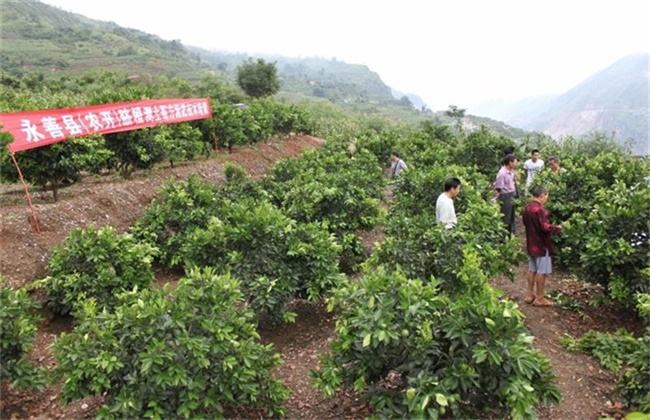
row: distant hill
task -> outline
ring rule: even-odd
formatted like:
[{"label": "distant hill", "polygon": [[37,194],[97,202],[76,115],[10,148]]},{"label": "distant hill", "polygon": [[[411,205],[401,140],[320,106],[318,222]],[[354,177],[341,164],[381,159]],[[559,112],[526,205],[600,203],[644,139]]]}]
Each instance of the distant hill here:
[{"label": "distant hill", "polygon": [[650,107],[649,100],[650,54],[638,54],[625,57],[585,80],[562,95],[530,98],[507,104],[496,102],[483,104],[470,110],[474,113],[500,119],[510,124],[528,129],[540,131],[555,137],[570,135],[579,136],[589,134],[596,131],[613,136],[622,143],[629,143],[636,154],[650,155]]},{"label": "distant hill", "polygon": [[[0,0],[0,69],[15,73],[38,71],[48,74],[73,74],[96,69],[122,71],[131,74],[177,77],[194,81],[209,73],[217,74],[234,83],[237,66],[250,56],[246,54],[233,54],[185,46],[178,41],[168,41],[135,29],[124,28],[114,23],[94,20],[33,0]],[[432,113],[417,95],[401,93],[392,89],[381,80],[380,76],[365,65],[347,63],[335,59],[313,58],[293,58],[277,56],[261,56],[277,63],[281,86],[280,96],[295,101],[327,101],[343,108],[346,112],[387,118],[407,123],[433,120],[442,124],[454,124],[443,112]],[[520,138],[525,132],[498,121],[467,115],[463,125],[469,132],[478,129],[482,123],[497,133]],[[408,101],[402,99],[405,95]]]},{"label": "distant hill", "polygon": [[391,92],[393,97],[398,100],[403,100],[404,97],[406,97],[415,109],[421,110],[427,108],[427,105],[422,98],[417,95],[413,94],[405,93],[399,91],[391,88]]},{"label": "distant hill", "polygon": [[193,47],[188,47],[206,62],[226,73],[234,80],[237,67],[244,61],[250,58],[260,58],[277,63],[278,73],[283,91],[291,93],[328,99],[332,102],[346,104],[362,102],[382,102],[396,104],[399,98],[394,98],[391,92],[391,88],[385,84],[377,73],[372,71],[365,65],[347,63],[336,59],[327,59],[314,57],[298,58],[270,55],[257,55],[253,57],[247,54],[235,54],[218,51],[211,51]]},{"label": "distant hill", "polygon": [[189,51],[178,41],[166,41],[158,37],[138,30],[125,28],[113,23],[94,20],[33,0],[0,0],[0,67],[11,72],[31,71],[77,73],[97,68],[119,71],[174,76],[190,79],[196,79],[211,69],[205,64],[201,63],[199,56]]},{"label": "distant hill", "polygon": [[469,108],[469,112],[479,115],[506,122],[517,127],[531,127],[534,120],[541,114],[547,111],[550,105],[559,95],[547,95],[545,96],[537,96],[529,97],[516,101],[490,100]]},{"label": "distant hill", "polygon": [[580,135],[595,131],[612,134],[623,142],[631,141],[635,152],[645,154],[650,154],[649,120],[650,116],[649,96],[650,54],[627,56],[600,72],[594,75],[551,102],[547,110],[531,122],[530,128],[541,130],[553,136]]}]

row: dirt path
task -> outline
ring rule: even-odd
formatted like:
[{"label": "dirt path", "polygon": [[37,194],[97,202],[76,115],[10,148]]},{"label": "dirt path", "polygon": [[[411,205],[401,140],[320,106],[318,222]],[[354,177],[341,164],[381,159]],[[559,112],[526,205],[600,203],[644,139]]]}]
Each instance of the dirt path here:
[{"label": "dirt path", "polygon": [[131,180],[122,180],[114,175],[87,177],[82,182],[60,190],[58,203],[51,202],[51,193],[35,192],[34,200],[43,231],[40,235],[33,232],[27,220],[28,212],[19,186],[3,186],[0,190],[0,274],[15,288],[44,275],[49,253],[55,245],[61,243],[72,229],[93,224],[97,226],[111,225],[122,231],[131,226],[154,197],[164,181],[170,178],[185,179],[194,173],[212,182],[223,182],[223,163],[231,162],[241,165],[254,177],[261,177],[273,163],[282,158],[296,155],[306,149],[320,146],[324,141],[311,136],[295,136],[287,139],[271,141],[254,145],[235,147],[233,153],[221,153],[208,160],[189,162],[175,168],[164,167],[136,173]]},{"label": "dirt path", "polygon": [[[615,391],[616,375],[603,369],[595,359],[582,353],[573,353],[566,351],[559,341],[567,334],[577,338],[592,328],[602,331],[610,331],[624,327],[633,330],[638,329],[633,315],[613,305],[591,307],[584,299],[575,301],[583,307],[579,310],[569,310],[558,307],[547,308],[537,307],[524,303],[526,284],[527,265],[520,265],[514,282],[504,278],[494,279],[492,284],[505,292],[508,297],[519,304],[526,317],[525,324],[535,338],[534,346],[544,354],[551,362],[562,397],[559,405],[539,408],[539,418],[550,419],[597,419],[603,416],[621,414],[611,408],[617,403],[617,396]],[[578,281],[563,273],[554,273],[547,282],[547,295],[555,290],[559,290],[570,296],[577,296],[582,289]]]},{"label": "dirt path", "polygon": [[369,415],[371,409],[359,396],[349,391],[340,392],[332,398],[326,398],[313,387],[310,372],[318,368],[321,355],[327,351],[334,336],[334,320],[321,302],[310,302],[299,300],[294,302],[292,310],[299,314],[295,324],[279,325],[261,330],[262,340],[266,343],[273,343],[275,348],[282,356],[283,364],[276,370],[276,374],[290,390],[291,394],[286,404],[287,410],[286,417],[292,419],[335,419],[350,418],[361,419]]}]

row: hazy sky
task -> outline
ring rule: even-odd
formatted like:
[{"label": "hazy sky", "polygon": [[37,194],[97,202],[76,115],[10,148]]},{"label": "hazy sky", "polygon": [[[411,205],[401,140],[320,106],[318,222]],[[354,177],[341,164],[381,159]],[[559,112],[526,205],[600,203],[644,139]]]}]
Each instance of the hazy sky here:
[{"label": "hazy sky", "polygon": [[650,0],[538,0],[383,1],[329,0],[325,1],[257,0],[210,1],[206,0],[163,1],[145,0],[44,0],[50,4],[96,19],[113,21],[120,25],[138,29],[169,39],[180,39],[184,44],[227,51],[302,56],[336,57],[347,62],[365,64],[378,73],[387,84],[399,90],[420,95],[435,111],[453,103],[466,108],[489,99],[515,99],[534,95],[562,93],[582,80],[627,54],[650,51]]}]

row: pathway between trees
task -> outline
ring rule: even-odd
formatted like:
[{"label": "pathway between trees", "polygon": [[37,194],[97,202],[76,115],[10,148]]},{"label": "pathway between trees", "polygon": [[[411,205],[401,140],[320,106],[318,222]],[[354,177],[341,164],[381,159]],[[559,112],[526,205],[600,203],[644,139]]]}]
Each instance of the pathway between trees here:
[{"label": "pathway between trees", "polygon": [[[602,368],[596,360],[586,354],[569,352],[561,345],[561,339],[567,335],[579,337],[590,330],[611,331],[624,327],[635,329],[630,314],[612,304],[593,308],[583,300],[579,303],[584,307],[579,310],[570,310],[557,307],[537,307],[524,303],[526,287],[527,264],[521,264],[517,268],[514,282],[502,277],[493,280],[492,284],[503,291],[507,297],[518,303],[526,317],[525,324],[535,339],[533,345],[549,359],[557,379],[557,383],[562,395],[562,400],[558,405],[540,408],[539,413],[540,418],[551,419],[597,419],[602,416],[621,414],[611,407],[617,406],[617,396],[615,391],[616,375]],[[594,288],[562,272],[556,272],[547,280],[546,295],[555,290],[561,291],[572,298]],[[521,237],[523,244],[526,238]]]}]

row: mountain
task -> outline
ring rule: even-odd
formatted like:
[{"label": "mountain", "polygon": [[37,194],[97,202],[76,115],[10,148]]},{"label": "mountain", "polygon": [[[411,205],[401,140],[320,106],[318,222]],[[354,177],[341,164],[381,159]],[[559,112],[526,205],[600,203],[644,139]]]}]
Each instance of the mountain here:
[{"label": "mountain", "polygon": [[403,100],[404,97],[406,97],[414,108],[420,110],[426,109],[427,105],[422,98],[414,94],[404,93],[400,91],[391,88],[391,93],[394,99]]},{"label": "mountain", "polygon": [[468,111],[476,115],[483,116],[502,121],[517,127],[530,127],[534,119],[539,115],[547,111],[550,105],[559,95],[546,95],[544,96],[534,96],[515,101],[492,100],[483,102],[475,106],[469,108]]},{"label": "mountain", "polygon": [[469,110],[474,113],[500,119],[509,124],[531,130],[541,131],[554,137],[587,135],[594,132],[599,132],[612,136],[620,142],[630,145],[634,153],[642,155],[650,155],[650,107],[649,100],[650,54],[637,54],[624,57],[605,69],[593,75],[566,92],[557,96],[533,97],[510,103],[496,101],[482,104]]},{"label": "mountain", "polygon": [[178,41],[166,41],[156,36],[133,29],[124,28],[114,23],[94,20],[33,0],[0,0],[0,68],[12,72],[29,71],[79,73],[92,69],[103,69],[135,73],[176,76],[188,79],[196,79],[211,69],[208,65],[201,63],[199,56],[189,51]]},{"label": "mountain", "polygon": [[[0,0],[0,70],[16,73],[38,71],[47,74],[74,74],[93,69],[120,71],[130,74],[176,77],[195,81],[209,72],[235,83],[237,66],[252,56],[245,54],[234,54],[186,46],[176,40],[168,41],[135,29],[124,28],[114,23],[95,20],[51,6],[35,0]],[[279,96],[291,101],[326,101],[342,108],[345,112],[390,119],[406,123],[418,123],[429,119],[444,124],[454,123],[441,112],[433,114],[418,96],[395,91],[383,82],[380,76],[365,65],[348,63],[335,59],[315,58],[294,58],[268,55],[260,57],[276,62],[281,85]],[[520,138],[524,132],[498,121],[467,115],[464,120],[464,127],[471,131],[483,124],[497,133]]]},{"label": "mountain", "polygon": [[634,152],[645,155],[650,154],[649,120],[650,116],[649,96],[650,54],[639,54],[625,57],[589,78],[551,102],[547,111],[541,114],[531,122],[530,128],[541,130],[553,136],[580,135],[595,131],[607,133],[624,142],[630,142]]}]

